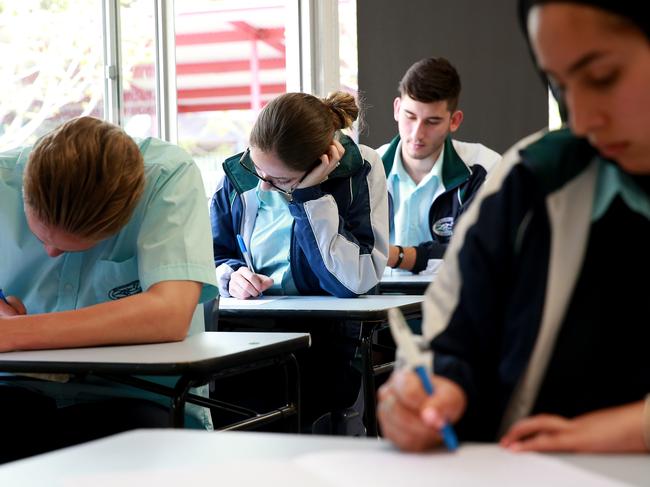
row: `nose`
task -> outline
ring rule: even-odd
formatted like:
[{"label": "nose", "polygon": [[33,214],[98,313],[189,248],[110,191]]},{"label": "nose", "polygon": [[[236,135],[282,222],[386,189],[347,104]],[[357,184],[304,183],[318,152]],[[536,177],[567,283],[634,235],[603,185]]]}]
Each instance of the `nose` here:
[{"label": "nose", "polygon": [[420,139],[422,134],[423,125],[423,121],[414,121],[412,127],[411,134],[412,138],[416,139]]},{"label": "nose", "polygon": [[570,126],[574,134],[583,137],[592,136],[601,129],[603,128],[607,121],[605,104],[602,101],[596,100],[594,96],[581,90],[574,90],[574,93],[566,93],[566,101],[568,112]]},{"label": "nose", "polygon": [[269,191],[273,190],[273,187],[269,182],[262,180],[260,186],[260,188],[264,191]]},{"label": "nose", "polygon": [[46,252],[49,257],[56,257],[64,253],[65,252],[59,249],[48,245],[44,245],[44,248]]}]

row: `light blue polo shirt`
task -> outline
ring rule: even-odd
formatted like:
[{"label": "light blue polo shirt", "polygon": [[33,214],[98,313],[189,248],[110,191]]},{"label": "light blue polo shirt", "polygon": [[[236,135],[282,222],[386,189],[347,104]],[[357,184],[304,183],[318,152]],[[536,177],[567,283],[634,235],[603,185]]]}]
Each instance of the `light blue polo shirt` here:
[{"label": "light blue polo shirt", "polygon": [[435,197],[444,191],[441,181],[444,150],[442,150],[431,171],[417,185],[411,177],[405,170],[401,153],[401,141],[397,149],[393,167],[387,179],[387,184],[393,199],[393,220],[394,224],[390,237],[390,243],[405,246],[416,246],[421,243],[431,241],[432,237],[429,228],[429,212]]},{"label": "light blue polo shirt", "polygon": [[[31,147],[0,154],[0,253],[2,260],[0,267],[0,285],[6,293],[20,297],[30,314],[77,309],[135,294],[165,280],[189,280],[203,283],[200,301],[207,301],[217,294],[209,219],[200,172],[188,154],[178,147],[150,137],[138,143],[144,157],[146,184],[145,191],[129,222],[118,234],[83,252],[71,252],[52,258],[47,255],[42,244],[29,230],[24,213],[22,193],[23,174]],[[62,405],[106,396],[102,391],[109,387],[111,396],[151,397],[141,391],[97,380],[92,388],[87,382],[80,386],[43,383],[42,387]],[[204,330],[202,309],[200,305],[193,317],[190,334]],[[197,407],[194,416],[205,425],[210,425],[209,413]],[[167,405],[169,401],[165,398],[161,402]]]},{"label": "light blue polo shirt", "polygon": [[592,211],[592,221],[597,221],[605,214],[615,197],[619,195],[628,207],[635,212],[650,219],[650,197],[636,184],[631,176],[620,169],[618,165],[606,162],[600,158],[598,161],[598,173]]},{"label": "light blue polo shirt", "polygon": [[258,202],[258,208],[249,248],[252,258],[253,265],[257,273],[271,277],[275,283],[264,293],[275,295],[295,295],[299,294],[294,282],[290,266],[290,254],[293,220],[289,210],[287,199],[279,192],[262,190],[258,184],[256,191]]}]

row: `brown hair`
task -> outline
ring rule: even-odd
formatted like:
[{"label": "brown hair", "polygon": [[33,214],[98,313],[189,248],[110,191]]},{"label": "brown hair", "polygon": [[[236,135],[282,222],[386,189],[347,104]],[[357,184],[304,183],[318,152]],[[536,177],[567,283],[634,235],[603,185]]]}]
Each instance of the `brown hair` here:
[{"label": "brown hair", "polygon": [[414,100],[425,103],[447,101],[449,112],[453,112],[457,109],[461,86],[460,78],[456,70],[446,58],[425,58],[412,65],[407,71],[399,84],[399,91],[401,96],[407,95]]},{"label": "brown hair", "polygon": [[54,228],[84,238],[99,240],[114,235],[128,222],[144,190],[145,183],[143,158],[136,144],[120,127],[92,117],[80,117],[65,123],[39,141],[30,154],[24,177],[24,199],[39,221]]},{"label": "brown hair", "polygon": [[336,130],[350,127],[358,117],[360,110],[353,96],[344,92],[336,91],[323,100],[307,93],[286,93],[274,99],[265,106],[258,117],[251,132],[250,145],[264,152],[273,152],[288,168],[296,170],[308,170],[320,156],[325,153],[332,142]]}]

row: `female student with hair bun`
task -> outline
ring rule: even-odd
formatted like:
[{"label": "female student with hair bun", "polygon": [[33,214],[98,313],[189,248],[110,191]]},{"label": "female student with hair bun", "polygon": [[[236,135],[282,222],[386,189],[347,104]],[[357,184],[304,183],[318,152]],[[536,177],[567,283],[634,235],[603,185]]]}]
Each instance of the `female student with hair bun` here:
[{"label": "female student with hair bun", "polygon": [[[357,296],[368,292],[378,284],[388,259],[388,209],[385,173],[379,156],[370,148],[358,145],[339,131],[351,126],[358,116],[359,109],[352,96],[338,91],[324,99],[302,93],[287,93],[271,101],[261,112],[251,132],[249,149],[224,161],[224,175],[211,202],[211,217],[215,262],[220,294],[246,300],[263,294]],[[309,323],[285,321],[275,325],[290,331],[309,331],[312,337],[312,347],[300,357],[303,427],[308,429],[315,418],[329,411],[342,412],[352,404],[359,390],[360,377],[349,365],[355,352],[353,337],[358,337],[359,328],[350,324],[312,319]],[[268,403],[274,391],[272,381],[262,380],[253,400]],[[233,386],[238,400],[245,394],[235,382]],[[250,266],[238,242],[238,236],[242,237]],[[221,384],[220,395],[226,394],[227,387]],[[229,326],[221,320],[220,330]]]},{"label": "female student with hair bun", "polygon": [[[279,96],[263,108],[252,130],[249,149],[224,161],[224,175],[211,202],[211,217],[215,262],[221,295],[247,299],[262,294],[328,294],[340,297],[355,297],[370,291],[378,282],[386,265],[388,250],[388,226],[386,182],[380,158],[372,149],[358,145],[339,131],[352,126],[360,111],[352,95],[337,91],[324,99],[303,93],[289,93]],[[251,257],[252,270],[248,268],[236,236],[240,234]]]}]

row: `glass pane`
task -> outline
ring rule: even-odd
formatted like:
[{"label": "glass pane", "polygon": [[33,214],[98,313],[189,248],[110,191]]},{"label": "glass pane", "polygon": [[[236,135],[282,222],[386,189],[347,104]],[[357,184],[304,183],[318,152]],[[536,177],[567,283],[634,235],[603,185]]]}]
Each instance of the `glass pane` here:
[{"label": "glass pane", "polygon": [[103,47],[101,2],[84,0],[19,0],[0,2],[0,111],[0,150],[34,143],[36,139],[66,120],[81,115],[90,115],[103,118]]},{"label": "glass pane", "polygon": [[286,61],[285,40],[286,2],[282,0],[185,0],[175,2],[176,51],[178,102],[178,143],[192,154],[201,169],[207,194],[212,195],[224,158],[246,149],[249,132],[260,109],[272,98],[286,91]]},{"label": "glass pane", "polygon": [[139,137],[158,136],[158,128],[155,95],[155,58],[156,54],[155,35],[155,18],[154,3],[150,0],[121,0],[120,11],[122,71],[123,81],[123,124],[126,131],[130,136]]}]

